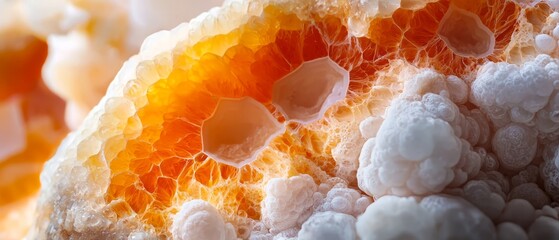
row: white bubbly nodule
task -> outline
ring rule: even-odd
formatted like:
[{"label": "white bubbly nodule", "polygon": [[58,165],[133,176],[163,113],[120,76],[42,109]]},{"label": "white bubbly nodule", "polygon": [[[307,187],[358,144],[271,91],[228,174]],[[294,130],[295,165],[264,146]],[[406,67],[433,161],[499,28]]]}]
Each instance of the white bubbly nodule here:
[{"label": "white bubbly nodule", "polygon": [[[251,239],[295,238],[304,239],[352,239],[358,236],[362,239],[389,239],[413,237],[419,239],[512,239],[512,233],[518,240],[558,235],[557,210],[549,205],[559,198],[559,161],[555,149],[547,149],[559,137],[559,65],[556,59],[543,54],[521,64],[485,62],[476,73],[465,76],[446,76],[431,69],[421,69],[410,79],[398,79],[393,89],[388,89],[394,98],[382,117],[355,101],[358,111],[334,113],[365,120],[348,127],[354,146],[342,141],[323,147],[330,150],[338,172],[345,161],[359,158],[359,166],[347,164],[344,174],[358,177],[345,183],[325,186],[324,182],[333,178],[331,174],[297,175],[298,169],[289,169],[290,178],[264,178],[262,185],[261,222]],[[63,10],[56,5],[29,20],[37,29],[60,34],[48,36],[50,54],[45,65],[44,79],[51,88],[69,101],[67,117],[78,128],[64,142],[56,156],[48,163],[42,176],[43,192],[39,203],[38,230],[52,238],[69,235],[90,234],[110,234],[114,231],[125,232],[131,238],[149,238],[151,232],[128,228],[127,219],[106,219],[98,212],[104,202],[104,191],[110,182],[108,165],[89,170],[81,165],[92,156],[102,156],[109,162],[116,157],[108,153],[119,147],[111,142],[123,135],[122,143],[140,134],[142,127],[123,124],[137,120],[136,111],[150,103],[143,97],[151,85],[170,74],[178,53],[207,37],[230,32],[253,17],[261,15],[265,6],[261,1],[227,1],[224,8],[215,8],[169,31],[161,31],[147,37],[140,48],[140,53],[126,62],[101,101],[87,116],[84,125],[78,126],[81,105],[94,105],[106,87],[99,79],[109,80],[127,54],[109,47],[106,41],[124,31],[126,48],[137,49],[140,41],[149,32],[185,21],[188,3],[179,1],[138,0],[130,4],[131,13],[124,18],[131,26],[91,36],[80,30],[70,30],[53,23],[63,22],[68,12],[76,10],[77,21],[88,21],[90,12],[83,13],[83,9]],[[272,103],[288,119],[304,125],[322,118],[328,108],[353,93],[348,90],[350,73],[328,58],[307,62],[282,80],[292,80],[284,89],[275,89]],[[438,33],[455,54],[475,58],[485,58],[493,52],[495,38],[474,14],[451,6]],[[179,207],[169,231],[175,239],[236,239],[235,227],[227,223],[216,208],[203,200],[192,200]],[[398,8],[417,9],[432,1],[411,0],[369,1],[351,0],[340,4],[356,17],[346,16],[349,33],[362,34],[368,31],[370,16],[389,16]],[[223,122],[238,124],[214,135],[250,140],[252,136],[262,137],[264,144],[242,145],[238,148],[223,147],[232,154],[239,154],[248,145],[261,149],[268,144],[270,132],[252,132],[243,127],[245,114],[224,114]],[[542,53],[554,53],[559,32],[557,28],[534,37],[535,48]],[[308,0],[299,2],[288,10],[302,16],[310,9],[326,9],[320,14],[337,11],[324,1],[324,6]],[[256,116],[250,128],[259,129],[273,117],[259,104],[258,111],[249,111],[247,115]],[[255,151],[249,148],[249,153],[233,160],[241,167],[253,160]],[[482,45],[461,44],[470,39],[460,37],[473,34]],[[7,146],[21,146],[20,138],[3,139]],[[73,78],[84,78],[89,84],[71,82]],[[10,123],[21,123],[20,119],[2,118]],[[20,118],[10,107],[6,114]],[[17,124],[12,128],[0,131],[19,131]],[[268,130],[279,126],[273,120]],[[553,154],[539,153],[542,147]],[[100,20],[102,26],[112,23]],[[89,94],[100,89],[101,94]],[[230,108],[250,108],[245,105]]]},{"label": "white bubbly nodule", "polygon": [[496,234],[494,226],[490,219],[477,209],[464,200],[459,198],[442,195],[433,195],[418,201],[411,197],[406,197],[386,196],[379,199],[368,207],[364,214],[358,218],[356,226],[359,237],[364,240],[375,239],[380,240],[387,239],[402,239],[411,238],[419,240],[442,239],[494,239]]},{"label": "white bubbly nodule", "polygon": [[266,196],[262,202],[262,221],[266,227],[270,229],[270,232],[276,234],[282,231],[299,226],[309,218],[313,211],[314,196],[317,191],[317,187],[312,178],[308,175],[301,175],[288,178],[275,178],[270,180],[266,186]]},{"label": "white bubbly nodule", "polygon": [[[471,146],[480,142],[480,126],[484,124],[484,118],[473,118],[473,111],[461,113],[457,105],[445,96],[454,96],[458,91],[462,95],[467,93],[467,89],[448,86],[461,86],[460,79],[454,78],[446,78],[429,70],[425,70],[406,82],[403,96],[395,99],[387,109],[382,123],[375,137],[368,140],[363,147],[359,160],[360,164],[357,175],[360,188],[371,196],[378,197],[390,194],[404,196],[429,194],[441,192],[448,185],[460,185],[478,172],[481,166],[481,156],[473,150]],[[457,97],[453,99],[459,101],[462,97]]]},{"label": "white bubbly nodule", "polygon": [[535,36],[535,45],[538,50],[542,53],[549,54],[551,54],[557,46],[557,40],[550,36],[551,35],[543,34],[539,34]]},{"label": "white bubbly nodule", "polygon": [[174,239],[179,240],[197,240],[201,239],[210,240],[233,240],[237,239],[234,227],[230,223],[226,223],[218,211],[210,204],[201,200],[193,200],[185,203],[183,205],[179,212],[175,216],[171,228],[171,232]]}]

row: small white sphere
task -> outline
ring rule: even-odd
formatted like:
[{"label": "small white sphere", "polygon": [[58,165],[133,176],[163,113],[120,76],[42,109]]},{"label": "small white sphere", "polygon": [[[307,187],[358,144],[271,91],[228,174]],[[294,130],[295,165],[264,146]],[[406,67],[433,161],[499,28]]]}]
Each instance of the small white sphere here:
[{"label": "small white sphere", "polygon": [[545,34],[537,34],[535,38],[535,45],[538,50],[542,53],[544,53],[549,54],[553,52],[557,45],[557,43],[555,39],[549,35]]}]

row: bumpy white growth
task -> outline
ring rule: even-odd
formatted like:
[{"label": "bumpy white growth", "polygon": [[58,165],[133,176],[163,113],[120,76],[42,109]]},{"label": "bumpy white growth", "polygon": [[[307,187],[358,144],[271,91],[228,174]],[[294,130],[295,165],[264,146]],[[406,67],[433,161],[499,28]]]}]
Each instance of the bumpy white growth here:
[{"label": "bumpy white growth", "polygon": [[308,175],[301,175],[292,177],[288,179],[284,178],[275,178],[270,180],[266,187],[266,196],[262,203],[262,221],[272,234],[276,234],[282,231],[299,226],[313,213],[314,195],[317,194],[317,187],[312,178]]},{"label": "bumpy white growth", "polygon": [[[448,184],[460,185],[479,171],[481,162],[480,155],[472,151],[469,139],[474,145],[480,141],[480,119],[475,119],[461,114],[457,106],[444,96],[433,94],[433,92],[452,96],[459,101],[467,90],[457,87],[449,95],[448,80],[430,70],[425,70],[405,84],[404,97],[394,100],[387,110],[384,120],[375,138],[371,138],[364,144],[360,158],[360,165],[357,173],[360,189],[373,196],[378,197],[388,194],[393,194],[405,196],[413,194],[418,195],[441,192]],[[461,86],[456,79],[452,79],[454,86]],[[459,139],[462,135],[467,139]]]},{"label": "bumpy white growth", "polygon": [[384,119],[382,117],[376,116],[371,116],[367,118],[360,122],[359,127],[360,132],[363,138],[369,139],[370,138],[376,137],[377,134]]},{"label": "bumpy white growth", "polygon": [[13,98],[0,102],[0,162],[13,155],[18,153],[24,149],[26,145],[26,129],[21,108],[19,99]]},{"label": "bumpy white growth", "polygon": [[[355,217],[359,216],[372,201],[367,197],[363,196],[357,191],[353,189],[342,187],[334,187],[328,192],[322,202],[321,206],[316,210],[321,211],[330,211],[352,215]],[[362,206],[365,205],[365,208]]]},{"label": "bumpy white growth", "polygon": [[[402,98],[393,102],[387,111],[385,120],[374,142],[374,147],[370,150],[364,147],[360,157],[360,166],[358,170],[358,177],[360,188],[373,196],[378,197],[388,194],[407,195],[412,193],[421,194],[439,192],[455,178],[452,169],[460,160],[461,142],[454,134],[452,129],[448,123],[429,113],[425,108],[423,101],[409,101]],[[371,139],[365,145],[371,144]]]},{"label": "bumpy white growth", "polygon": [[509,170],[519,170],[524,168],[532,161],[535,156],[537,148],[537,131],[519,124],[511,123],[497,130],[493,138],[493,149],[499,158],[501,166]]},{"label": "bumpy white growth", "polygon": [[377,200],[367,208],[365,212],[358,219],[356,225],[357,232],[360,238],[364,240],[375,239],[379,240],[386,239],[406,239],[427,240],[436,239],[436,221],[430,213],[420,205],[414,198],[408,197],[384,196]]},{"label": "bumpy white growth", "polygon": [[465,198],[471,203],[477,207],[489,217],[492,219],[496,219],[501,213],[505,206],[505,202],[502,196],[498,194],[493,192],[490,187],[486,182],[482,181],[475,180],[467,183],[464,187],[464,192]]},{"label": "bumpy white growth", "polygon": [[491,239],[495,238],[495,229],[490,219],[477,209],[462,199],[443,195],[433,195],[425,198],[419,204],[414,198],[408,197],[385,196],[379,199],[368,207],[364,214],[358,218],[356,226],[358,235],[364,240],[371,239],[449,239]]},{"label": "bumpy white growth", "polygon": [[524,199],[531,203],[536,209],[539,209],[546,205],[550,204],[550,199],[542,189],[540,189],[538,185],[534,183],[526,183],[518,186],[512,189],[508,196],[509,199]]},{"label": "bumpy white growth", "polygon": [[421,206],[425,208],[433,215],[437,222],[438,230],[438,237],[434,239],[491,239],[495,238],[495,229],[493,224],[489,218],[479,210],[464,200],[460,198],[451,197],[443,195],[432,195],[425,198],[421,201]]},{"label": "bumpy white growth", "polygon": [[234,227],[229,223],[225,223],[222,217],[216,209],[210,204],[202,200],[192,200],[184,204],[178,214],[174,217],[171,229],[173,239],[182,240],[197,240],[201,239],[214,240],[233,240],[237,239]]},{"label": "bumpy white growth", "polygon": [[329,212],[320,212],[313,215],[302,225],[302,229],[298,234],[298,240],[314,240],[318,239],[325,240],[351,240],[356,239],[357,233],[356,235],[355,224],[356,220],[353,216],[341,213],[333,212],[327,211]]},{"label": "bumpy white growth", "polygon": [[555,82],[559,79],[559,67],[556,61],[547,55],[539,55],[534,60],[526,62],[520,67],[512,64],[501,62],[497,63],[489,62],[483,65],[480,69],[471,87],[471,91],[470,100],[481,108],[493,121],[497,127],[501,127],[511,122],[527,124],[531,122],[535,122],[536,129],[545,133],[549,133],[559,129],[558,121],[549,110],[543,109],[550,104],[554,104],[550,100],[555,87],[559,87]]},{"label": "bumpy white growth", "polygon": [[557,42],[554,38],[547,34],[539,34],[535,36],[535,46],[536,48],[540,53],[551,54],[557,46]]}]

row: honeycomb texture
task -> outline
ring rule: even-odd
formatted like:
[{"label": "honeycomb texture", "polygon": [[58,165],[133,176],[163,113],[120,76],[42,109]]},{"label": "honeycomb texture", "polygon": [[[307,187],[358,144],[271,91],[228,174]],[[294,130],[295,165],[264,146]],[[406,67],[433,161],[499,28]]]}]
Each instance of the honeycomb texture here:
[{"label": "honeycomb texture", "polygon": [[[158,32],[145,40],[140,53],[127,61],[112,82],[105,96],[88,115],[81,126],[64,140],[55,156],[46,165],[40,180],[43,186],[38,204],[36,222],[29,236],[38,238],[123,239],[133,236],[171,237],[170,227],[183,202],[202,198],[217,209],[236,229],[238,238],[248,238],[253,222],[262,219],[261,203],[265,197],[264,187],[272,178],[285,178],[307,174],[319,185],[332,183],[336,179],[347,182],[349,188],[358,189],[356,177],[357,166],[343,160],[347,152],[359,152],[364,140],[354,134],[360,122],[372,115],[380,115],[393,98],[402,92],[404,80],[417,71],[417,67],[430,67],[440,74],[467,77],[485,62],[521,59],[535,49],[522,46],[522,21],[537,21],[538,16],[549,15],[550,8],[541,4],[527,10],[515,2],[500,0],[477,0],[403,1],[394,8],[382,4],[372,9],[362,1],[231,1],[169,31]],[[236,99],[250,98],[261,104],[285,129],[271,140],[253,162],[239,168],[216,161],[203,152],[202,124],[211,118],[222,99]],[[308,123],[289,122],[273,103],[274,84],[300,67],[303,63],[327,57],[349,73],[349,84],[346,97],[326,110],[321,119]],[[479,36],[495,38],[490,51],[476,56],[456,52],[440,36],[440,26],[445,14],[452,7],[476,16],[485,28],[481,30],[471,26],[474,32],[489,30],[491,34]]]}]

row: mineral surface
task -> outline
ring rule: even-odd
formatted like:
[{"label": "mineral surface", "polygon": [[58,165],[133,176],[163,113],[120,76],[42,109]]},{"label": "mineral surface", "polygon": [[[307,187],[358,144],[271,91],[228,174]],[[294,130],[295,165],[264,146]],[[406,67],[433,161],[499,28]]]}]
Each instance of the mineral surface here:
[{"label": "mineral surface", "polygon": [[[0,51],[0,77],[0,129],[0,195],[0,206],[8,207],[12,195],[35,222],[26,235],[31,239],[190,239],[195,240],[270,239],[559,239],[559,11],[559,1],[465,0],[232,0],[190,19],[177,1],[53,1],[52,12],[28,15],[42,4],[22,0],[22,19],[26,20],[25,44]],[[55,149],[67,125],[72,129],[42,169],[39,201],[22,201],[21,184],[5,173],[38,174],[41,164]],[[65,118],[60,116],[64,103],[53,96],[53,92],[66,101]],[[48,119],[36,124],[40,112]],[[47,132],[50,139],[39,142]]]}]

